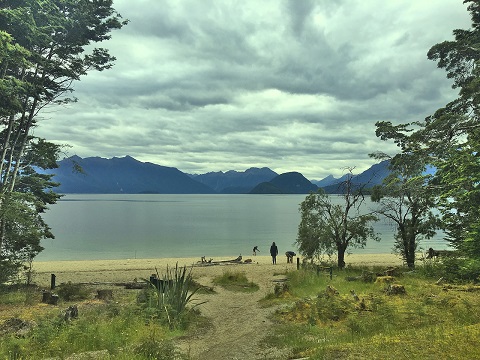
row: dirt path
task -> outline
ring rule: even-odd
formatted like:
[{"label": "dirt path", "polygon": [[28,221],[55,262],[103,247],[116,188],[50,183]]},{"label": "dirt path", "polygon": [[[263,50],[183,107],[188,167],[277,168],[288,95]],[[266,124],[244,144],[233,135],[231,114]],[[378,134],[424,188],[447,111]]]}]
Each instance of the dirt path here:
[{"label": "dirt path", "polygon": [[[263,341],[264,337],[271,331],[273,325],[269,317],[275,309],[271,307],[262,308],[259,302],[274,286],[274,279],[283,276],[276,276],[272,274],[256,281],[261,289],[253,293],[242,293],[229,291],[217,286],[215,288],[216,294],[198,296],[199,299],[207,301],[199,307],[203,315],[211,321],[211,327],[206,331],[191,338],[182,340],[179,347],[194,360],[201,359],[282,359],[288,359],[287,354],[274,348],[269,348]],[[202,285],[211,286],[213,277],[208,276],[198,279]]]},{"label": "dirt path", "polygon": [[[273,290],[275,279],[282,278],[287,271],[296,271],[296,264],[287,264],[284,258],[280,258],[277,265],[272,265],[270,256],[255,256],[252,264],[244,264],[206,267],[198,266],[193,267],[193,277],[202,285],[211,286],[213,278],[228,270],[244,272],[249,280],[259,285],[260,290],[251,294],[230,292],[216,286],[216,294],[195,296],[202,300],[209,301],[199,307],[211,323],[211,327],[199,334],[180,341],[180,347],[193,360],[200,359],[218,360],[249,359],[283,360],[289,357],[284,351],[266,348],[263,338],[274,328],[269,316],[275,308],[261,308],[258,301]],[[35,263],[36,281],[47,287],[50,283],[50,274],[56,274],[58,283],[65,282],[121,282],[145,278],[156,270],[163,274],[168,266],[198,264],[198,258],[164,258],[160,259],[138,259],[46,262]],[[401,265],[402,263],[397,256],[390,254],[349,255],[346,260],[349,264],[382,266]]]}]

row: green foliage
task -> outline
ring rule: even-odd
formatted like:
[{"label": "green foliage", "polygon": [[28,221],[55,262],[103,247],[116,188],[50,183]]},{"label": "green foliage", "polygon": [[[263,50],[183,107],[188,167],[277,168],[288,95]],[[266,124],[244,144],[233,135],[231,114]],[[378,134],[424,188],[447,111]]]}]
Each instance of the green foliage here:
[{"label": "green foliage", "polygon": [[[146,291],[141,300],[145,302],[147,314],[164,322],[172,329],[185,327],[188,323],[188,318],[189,314],[194,308],[203,303],[197,303],[193,304],[194,299],[193,297],[199,288],[193,288],[193,279],[191,273],[191,268],[188,273],[186,266],[180,268],[177,263],[173,269],[167,267],[166,275],[160,276],[157,271],[157,279],[161,280],[162,286],[156,286],[149,282],[150,286]],[[194,305],[190,308],[187,308],[190,304]]]},{"label": "green foliage", "polygon": [[347,192],[342,196],[345,201],[343,205],[333,205],[330,199],[321,189],[316,193],[310,193],[300,205],[301,221],[298,228],[296,243],[300,253],[307,258],[318,259],[324,254],[330,256],[336,253],[338,258],[338,266],[342,269],[345,265],[344,258],[347,248],[363,248],[368,240],[379,240],[372,227],[371,223],[378,219],[372,214],[360,214],[359,208],[363,200],[363,195],[359,188],[353,191],[350,176],[346,186]]},{"label": "green foliage", "polygon": [[[11,286],[0,291],[0,301],[4,309],[7,305],[15,309],[16,316],[33,318],[36,324],[26,336],[18,337],[11,333],[1,335],[0,348],[0,359],[27,359],[66,358],[75,353],[84,358],[90,358],[135,359],[141,360],[148,359],[179,359],[183,356],[174,350],[171,338],[175,335],[158,322],[150,322],[146,323],[141,310],[135,304],[131,290],[122,299],[121,303],[110,303],[106,304],[90,303],[79,305],[79,317],[72,321],[66,322],[59,313],[58,308],[38,307],[25,307],[22,302],[26,295],[23,289]],[[46,311],[44,315],[35,315],[39,310]],[[4,323],[2,319],[0,326]]]},{"label": "green foliage", "polygon": [[[382,185],[373,188],[371,199],[379,204],[375,212],[393,223],[395,227],[395,240],[393,250],[400,254],[410,268],[414,268],[417,249],[421,240],[433,237],[436,229],[440,227],[440,219],[432,210],[435,205],[435,193],[426,184],[431,176],[423,175],[426,165],[423,158],[417,155],[401,153],[390,159],[391,174],[385,178]],[[401,143],[405,135],[396,131],[403,126],[393,126],[389,123],[377,123],[377,136],[393,139],[396,143]],[[379,152],[370,156],[381,159],[388,156]]]},{"label": "green foliage", "polygon": [[[332,280],[328,276],[318,275],[313,271],[298,271],[288,273],[289,292],[292,297],[282,299],[286,303],[276,313],[277,324],[272,335],[267,340],[270,344],[291,350],[290,358],[335,359],[340,357],[344,359],[389,359],[407,356],[411,358],[471,358],[476,356],[477,352],[476,346],[468,342],[480,334],[480,301],[478,297],[479,287],[447,285],[436,285],[435,281],[441,273],[441,268],[437,267],[432,275],[435,280],[423,277],[422,266],[418,266],[416,271],[397,275],[396,281],[406,287],[407,293],[401,296],[387,295],[382,284],[362,282],[361,275],[368,272],[379,272],[380,269],[348,268],[342,271],[342,276],[336,271]],[[352,288],[358,298],[352,296]]]},{"label": "green foliage", "polygon": [[91,295],[91,291],[83,285],[79,284],[75,284],[71,282],[66,283],[58,287],[56,291],[59,296],[65,301],[82,300],[89,298]]},{"label": "green foliage", "polygon": [[109,39],[111,30],[120,28],[126,23],[113,9],[111,0],[97,2],[69,0],[59,2],[51,0],[40,1],[34,0],[11,1],[5,0],[0,7],[0,121],[1,125],[0,132],[0,259],[2,270],[1,281],[11,280],[18,272],[22,262],[30,261],[41,251],[40,240],[54,237],[41,215],[50,204],[54,204],[60,196],[51,190],[58,185],[51,181],[52,175],[40,174],[37,169],[54,169],[60,152],[59,146],[33,136],[31,131],[37,124],[38,113],[48,105],[75,101],[65,96],[74,90],[72,83],[91,70],[101,70],[110,68],[114,59],[106,50],[92,47],[94,43]]},{"label": "green foliage", "polygon": [[480,259],[472,258],[451,257],[447,257],[437,261],[435,275],[440,276],[446,280],[452,282],[480,282]]},{"label": "green foliage", "polygon": [[466,0],[472,21],[471,29],[457,29],[453,31],[455,39],[451,41],[445,41],[435,45],[428,51],[428,58],[437,62],[439,68],[445,69],[448,78],[453,80],[452,88],[459,88],[458,97],[422,121],[397,125],[386,122],[377,123],[377,135],[383,140],[392,140],[399,146],[401,153],[396,156],[399,165],[414,164],[416,160],[421,165],[430,164],[436,168],[436,174],[424,184],[433,192],[442,215],[442,226],[446,232],[448,241],[466,256],[479,259],[480,255],[479,238],[477,234],[480,222],[480,211],[478,205],[480,198],[480,102],[480,69],[479,65],[480,53],[480,8],[478,1]]},{"label": "green foliage", "polygon": [[213,279],[213,283],[221,286],[226,289],[231,291],[248,292],[254,292],[259,289],[258,285],[254,283],[249,281],[246,276],[244,272],[239,272],[225,271],[222,275],[217,277]]},{"label": "green foliage", "polygon": [[178,358],[178,354],[172,341],[167,339],[158,339],[153,333],[150,336],[140,342],[142,343],[135,347],[134,353],[142,356],[147,359],[166,360],[170,360]]}]

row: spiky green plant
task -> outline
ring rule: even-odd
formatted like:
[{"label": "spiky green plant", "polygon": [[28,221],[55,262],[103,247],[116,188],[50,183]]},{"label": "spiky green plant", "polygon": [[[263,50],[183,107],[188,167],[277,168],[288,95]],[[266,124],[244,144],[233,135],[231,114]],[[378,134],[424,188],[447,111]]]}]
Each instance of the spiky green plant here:
[{"label": "spiky green plant", "polygon": [[161,277],[156,267],[156,278],[162,281],[162,286],[151,285],[154,291],[154,296],[150,298],[150,302],[157,310],[165,313],[168,323],[171,328],[177,327],[181,322],[182,317],[189,311],[205,302],[198,302],[189,307],[187,306],[195,300],[193,297],[199,288],[193,286],[192,268],[187,272],[187,266],[179,267],[177,263],[173,269],[167,267],[166,273]]}]

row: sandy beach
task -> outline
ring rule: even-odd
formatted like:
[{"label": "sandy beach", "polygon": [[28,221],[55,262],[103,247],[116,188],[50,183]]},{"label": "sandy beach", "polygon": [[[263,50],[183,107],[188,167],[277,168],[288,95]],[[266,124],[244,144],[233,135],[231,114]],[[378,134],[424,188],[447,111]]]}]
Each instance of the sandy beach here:
[{"label": "sandy beach", "polygon": [[[296,269],[296,257],[293,264],[287,264],[285,256],[278,256],[276,265],[271,265],[271,256],[244,256],[242,260],[251,259],[252,263],[231,264],[225,263],[209,266],[201,266],[200,258],[166,258],[144,259],[98,260],[72,261],[56,261],[34,262],[33,267],[35,274],[34,280],[37,284],[47,286],[50,282],[51,274],[55,274],[57,283],[72,282],[106,282],[128,282],[147,278],[157,270],[161,274],[166,271],[167,266],[171,268],[176,265],[189,267],[193,265],[193,276],[197,278],[205,276],[214,276],[234,267],[235,271],[244,271],[252,281],[258,281],[272,273]],[[346,265],[387,266],[402,266],[402,261],[397,254],[352,254],[346,256]],[[235,256],[212,259],[216,261],[235,259]]]},{"label": "sandy beach", "polygon": [[[263,346],[261,339],[273,329],[272,317],[275,307],[264,307],[259,304],[260,300],[271,293],[278,281],[283,281],[286,271],[297,271],[297,260],[295,256],[293,263],[287,263],[286,258],[283,254],[277,258],[277,265],[272,265],[270,256],[259,256],[243,257],[243,260],[252,259],[250,263],[232,263],[225,262],[215,265],[203,265],[200,258],[168,258],[144,259],[33,262],[34,282],[46,288],[50,285],[51,274],[55,274],[57,285],[68,282],[97,284],[101,286],[108,284],[141,281],[157,271],[162,276],[168,267],[183,266],[192,267],[192,275],[199,284],[214,287],[213,279],[227,271],[244,272],[248,279],[259,286],[259,291],[252,293],[237,293],[215,286],[215,295],[196,294],[195,299],[201,304],[198,308],[210,324],[209,328],[176,340],[176,346],[184,353],[188,353],[191,359],[273,359],[283,360],[289,358],[284,350]],[[389,254],[346,255],[346,265],[386,266],[402,266],[402,261],[397,255]],[[235,259],[235,256],[212,259],[216,262]]]}]

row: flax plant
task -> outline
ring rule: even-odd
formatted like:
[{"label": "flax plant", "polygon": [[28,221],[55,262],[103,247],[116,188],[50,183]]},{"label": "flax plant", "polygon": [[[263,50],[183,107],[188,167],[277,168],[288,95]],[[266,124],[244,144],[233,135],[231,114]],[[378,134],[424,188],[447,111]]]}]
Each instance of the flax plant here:
[{"label": "flax plant", "polygon": [[173,269],[167,267],[166,274],[160,276],[157,268],[155,268],[157,278],[161,281],[159,286],[151,284],[154,291],[154,295],[149,304],[154,306],[156,310],[165,313],[170,328],[176,328],[181,322],[182,318],[187,312],[204,303],[204,302],[195,303],[191,308],[186,307],[195,300],[193,297],[199,288],[194,286],[193,278],[191,272],[192,268],[187,272],[187,266],[179,267],[177,263]]}]

